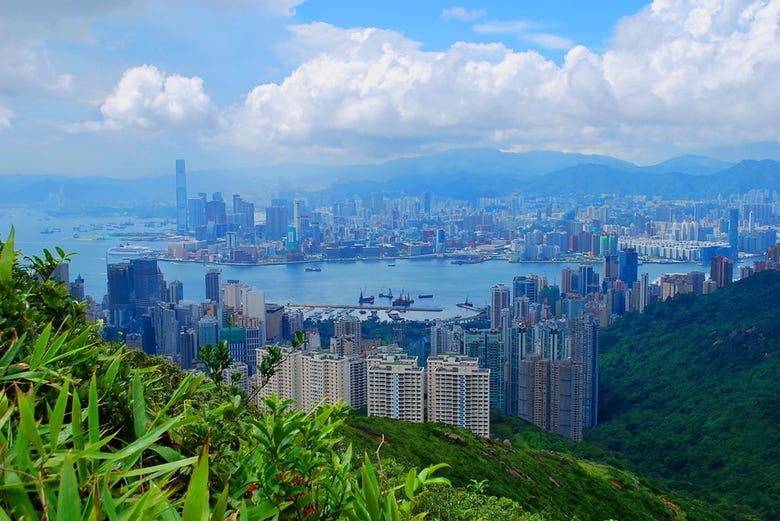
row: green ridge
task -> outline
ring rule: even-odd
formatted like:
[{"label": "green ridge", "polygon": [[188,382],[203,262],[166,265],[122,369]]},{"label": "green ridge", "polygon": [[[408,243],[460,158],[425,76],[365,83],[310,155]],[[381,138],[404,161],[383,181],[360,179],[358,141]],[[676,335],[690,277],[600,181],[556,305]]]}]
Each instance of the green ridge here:
[{"label": "green ridge", "polygon": [[600,425],[586,434],[586,439],[603,447],[624,454],[635,471],[660,478],[665,485],[706,500],[731,519],[780,519],[780,400],[777,387],[780,370],[780,306],[776,303],[780,289],[780,272],[766,270],[707,295],[682,295],[649,307],[644,314],[625,316],[601,335],[600,382]]}]

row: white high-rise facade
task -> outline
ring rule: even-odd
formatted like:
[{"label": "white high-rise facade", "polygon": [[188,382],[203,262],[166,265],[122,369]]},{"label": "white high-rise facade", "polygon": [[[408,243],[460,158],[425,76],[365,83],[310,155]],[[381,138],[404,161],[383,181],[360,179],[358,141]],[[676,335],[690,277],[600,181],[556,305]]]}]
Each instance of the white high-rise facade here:
[{"label": "white high-rise facade", "polygon": [[490,369],[480,368],[477,358],[455,355],[445,355],[443,356],[429,357],[427,361],[428,379],[428,421],[444,423],[464,428],[480,436],[489,437],[490,433],[489,391],[490,379]]},{"label": "white high-rise facade", "polygon": [[420,423],[424,422],[424,368],[417,366],[417,358],[395,352],[367,356],[367,390],[368,416],[382,416],[407,421]]}]

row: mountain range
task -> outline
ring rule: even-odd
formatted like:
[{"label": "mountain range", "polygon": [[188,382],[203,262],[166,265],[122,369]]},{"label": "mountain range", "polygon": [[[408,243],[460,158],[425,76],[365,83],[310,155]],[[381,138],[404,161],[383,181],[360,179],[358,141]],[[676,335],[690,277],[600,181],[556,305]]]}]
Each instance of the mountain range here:
[{"label": "mountain range", "polygon": [[[266,203],[273,194],[289,195],[308,192],[319,198],[337,199],[346,196],[363,196],[378,193],[388,195],[418,195],[428,190],[440,197],[462,200],[473,200],[480,197],[501,197],[515,192],[526,196],[555,195],[579,196],[605,193],[621,195],[658,195],[668,198],[700,198],[748,191],[753,189],[780,190],[780,163],[773,160],[746,160],[733,164],[701,156],[683,156],[649,166],[642,166],[607,156],[541,151],[522,153],[509,153],[487,149],[464,149],[390,161],[380,164],[341,166],[290,165],[222,170],[189,170],[188,175],[188,193],[221,191],[226,195],[240,192],[247,200]],[[1,176],[0,181],[6,189],[0,192],[0,203],[69,208],[121,207],[173,207],[175,190],[172,159],[171,175],[131,179],[116,179],[108,177],[20,176]]]}]

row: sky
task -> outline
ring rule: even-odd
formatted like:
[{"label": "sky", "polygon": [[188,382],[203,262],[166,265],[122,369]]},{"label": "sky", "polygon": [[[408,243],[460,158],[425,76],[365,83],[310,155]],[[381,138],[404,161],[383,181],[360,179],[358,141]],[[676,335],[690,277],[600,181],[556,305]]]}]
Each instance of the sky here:
[{"label": "sky", "polygon": [[486,147],[511,152],[546,150],[610,155],[640,164],[651,164],[683,154],[702,154],[725,160],[780,158],[780,0],[657,0],[651,3],[630,0],[589,2],[574,0],[497,1],[323,0],[1,0],[0,5],[0,174],[50,174],[142,177],[172,173],[175,158],[185,158],[189,169],[220,169],[299,163],[357,164],[377,162],[465,147]]}]

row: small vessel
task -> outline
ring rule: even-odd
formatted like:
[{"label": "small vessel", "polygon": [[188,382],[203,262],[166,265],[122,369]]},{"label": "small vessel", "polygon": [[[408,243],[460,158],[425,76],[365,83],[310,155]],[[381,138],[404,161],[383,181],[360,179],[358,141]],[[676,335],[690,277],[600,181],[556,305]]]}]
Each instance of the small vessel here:
[{"label": "small vessel", "polygon": [[418,297],[420,299],[433,298],[433,294],[419,294]]},{"label": "small vessel", "polygon": [[473,307],[472,301],[471,303],[468,298],[467,296],[463,303],[459,303],[455,304],[459,307],[465,308],[469,308]]},{"label": "small vessel", "polygon": [[400,306],[407,307],[411,305],[414,301],[408,293],[405,296],[402,291],[401,296],[392,301],[392,306]]},{"label": "small vessel", "polygon": [[323,270],[319,267],[315,266],[309,266],[305,268],[306,273],[307,272],[320,272]]},{"label": "small vessel", "polygon": [[368,296],[364,296],[362,289],[360,295],[359,300],[359,304],[373,304],[375,299],[373,295]]},{"label": "small vessel", "polygon": [[387,298],[392,299],[393,297],[392,289],[388,288],[388,292],[386,293],[380,292],[379,295],[380,298]]},{"label": "small vessel", "polygon": [[386,266],[391,267],[395,267],[395,264],[394,263],[390,263]]}]

